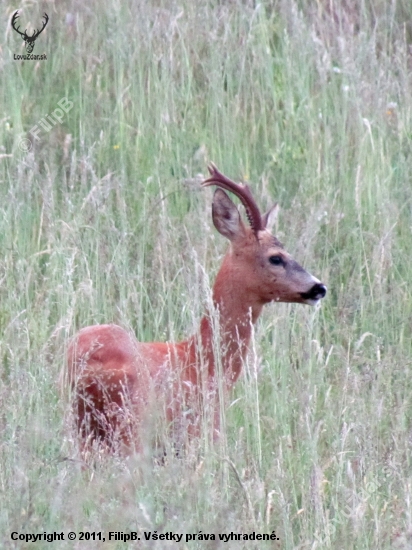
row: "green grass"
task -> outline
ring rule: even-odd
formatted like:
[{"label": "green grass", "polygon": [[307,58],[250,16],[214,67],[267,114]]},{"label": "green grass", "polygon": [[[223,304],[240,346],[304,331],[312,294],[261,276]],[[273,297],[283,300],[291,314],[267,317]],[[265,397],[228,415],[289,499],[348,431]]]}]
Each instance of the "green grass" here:
[{"label": "green grass", "polygon": [[[0,547],[27,547],[10,539],[10,533],[140,531],[185,533],[276,532],[279,542],[164,541],[140,541],[138,548],[409,549],[411,533],[412,338],[412,282],[411,71],[411,9],[408,0],[348,2],[244,2],[91,2],[84,4],[69,1],[42,5],[29,21],[49,12],[49,26],[36,42],[34,53],[47,53],[47,62],[14,62],[12,53],[23,53],[23,42],[8,26],[15,7],[1,7],[0,160],[0,499]],[[165,466],[155,465],[149,455],[126,460],[100,457],[94,466],[82,472],[68,404],[60,395],[58,382],[68,340],[80,326],[112,321],[133,329],[140,340],[179,340],[195,330],[227,243],[213,230],[210,210],[211,192],[197,186],[211,159],[229,178],[250,180],[262,210],[278,199],[282,207],[277,235],[294,256],[329,287],[320,309],[283,305],[268,306],[256,328],[252,351],[225,413],[221,443],[202,441],[182,459],[169,457]],[[33,140],[29,131],[65,97],[74,104],[61,123]],[[58,548],[128,548],[120,542],[66,542]],[[18,148],[24,137],[34,141],[29,153]],[[73,14],[73,25],[65,23],[66,14]]]}]

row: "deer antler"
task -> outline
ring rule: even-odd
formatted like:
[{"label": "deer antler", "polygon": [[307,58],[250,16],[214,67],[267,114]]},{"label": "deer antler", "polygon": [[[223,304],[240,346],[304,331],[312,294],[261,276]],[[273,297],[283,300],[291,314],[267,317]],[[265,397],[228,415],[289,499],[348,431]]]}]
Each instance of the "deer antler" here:
[{"label": "deer antler", "polygon": [[249,187],[247,184],[238,184],[228,178],[218,171],[217,167],[212,162],[208,168],[211,175],[211,177],[205,180],[202,184],[203,187],[215,185],[231,192],[237,196],[245,207],[247,217],[253,231],[256,233],[264,228],[263,225],[260,211],[253,197]]},{"label": "deer antler", "polygon": [[19,16],[18,9],[13,15],[11,23],[14,30],[24,38],[25,38],[26,34],[26,30],[25,33],[20,32],[19,29],[21,27],[16,27],[15,24]]},{"label": "deer antler", "polygon": [[36,32],[34,32],[32,37],[30,38],[36,38],[39,36],[46,26],[48,22],[49,18],[47,14],[45,13],[43,17],[45,20],[42,28]]}]

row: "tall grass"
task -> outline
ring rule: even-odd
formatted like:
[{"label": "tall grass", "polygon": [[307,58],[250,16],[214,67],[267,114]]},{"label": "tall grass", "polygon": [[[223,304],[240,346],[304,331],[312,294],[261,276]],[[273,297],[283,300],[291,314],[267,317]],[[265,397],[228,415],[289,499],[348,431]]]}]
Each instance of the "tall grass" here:
[{"label": "tall grass", "polygon": [[[0,350],[1,356],[0,529],[3,548],[23,547],[10,539],[10,533],[140,531],[185,533],[276,532],[279,542],[141,541],[138,548],[411,548],[411,467],[412,387],[409,377],[411,364],[412,288],[411,182],[411,10],[407,0],[391,1],[279,2],[90,2],[83,4],[69,0],[53,4],[23,5],[32,23],[46,11],[51,21],[36,43],[34,54],[47,52],[47,62],[14,62],[12,53],[23,53],[23,42],[8,26],[16,5],[1,7],[0,226]],[[140,340],[177,340],[195,330],[227,243],[212,230],[209,190],[200,191],[198,183],[209,159],[232,178],[250,180],[262,209],[278,199],[282,206],[277,235],[301,263],[328,285],[329,293],[319,309],[282,305],[268,306],[255,331],[253,349],[223,419],[224,431],[220,445],[204,442],[181,458],[169,456],[164,466],[155,465],[149,455],[127,460],[103,458],[82,472],[68,404],[59,396],[58,381],[68,340],[78,327],[110,321],[132,329]],[[29,131],[65,97],[74,105],[61,122],[34,140]],[[120,542],[71,543],[67,540],[58,547],[124,548]],[[21,151],[21,139],[31,139],[31,151]]]}]

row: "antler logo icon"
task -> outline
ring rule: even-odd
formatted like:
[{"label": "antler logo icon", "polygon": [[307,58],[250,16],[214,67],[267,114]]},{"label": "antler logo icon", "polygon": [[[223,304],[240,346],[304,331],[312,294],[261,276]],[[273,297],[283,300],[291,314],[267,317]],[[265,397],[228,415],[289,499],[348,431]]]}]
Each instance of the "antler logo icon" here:
[{"label": "antler logo icon", "polygon": [[48,22],[49,18],[46,12],[43,17],[44,19],[43,27],[39,30],[34,30],[32,36],[27,35],[27,28],[23,33],[19,31],[20,27],[16,27],[16,22],[19,16],[18,9],[13,15],[11,23],[14,30],[19,34],[20,34],[26,45],[26,50],[28,54],[32,53],[35,45],[35,41],[42,32],[46,26]]}]

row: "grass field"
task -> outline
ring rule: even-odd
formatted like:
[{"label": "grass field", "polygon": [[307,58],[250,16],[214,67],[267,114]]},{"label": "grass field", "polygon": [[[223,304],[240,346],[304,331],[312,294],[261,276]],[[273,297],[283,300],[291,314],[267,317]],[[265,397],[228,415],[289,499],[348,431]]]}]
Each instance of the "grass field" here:
[{"label": "grass field", "polygon": [[[409,380],[412,360],[412,160],[412,10],[409,0],[272,1],[94,1],[63,0],[58,2],[1,3],[0,158],[0,548],[19,548],[266,549],[412,549],[412,384]],[[198,187],[210,160],[232,179],[249,181],[263,210],[276,200],[281,204],[277,235],[294,257],[329,287],[321,307],[268,305],[256,328],[251,354],[224,415],[221,442],[202,441],[182,459],[170,456],[162,467],[145,455],[126,460],[104,457],[82,472],[67,400],[61,398],[58,383],[67,343],[78,327],[112,321],[132,329],[140,340],[178,340],[195,331],[228,242],[213,229],[210,210],[212,191]],[[15,61],[12,55],[24,53],[24,42],[9,26],[14,10],[24,7],[20,20],[39,26],[44,11],[50,16],[47,28],[37,39],[33,54],[47,53],[47,61]],[[10,538],[11,533],[65,533],[65,542],[27,544]],[[220,541],[218,534],[274,532],[279,541]],[[140,543],[108,542],[108,531],[139,532]],[[105,533],[106,541],[67,541],[68,532]],[[62,102],[68,109],[49,131],[40,122]],[[146,540],[143,532],[184,534],[181,542]],[[200,534],[214,534],[217,540],[201,540]],[[37,125],[38,140],[30,132]]]}]

